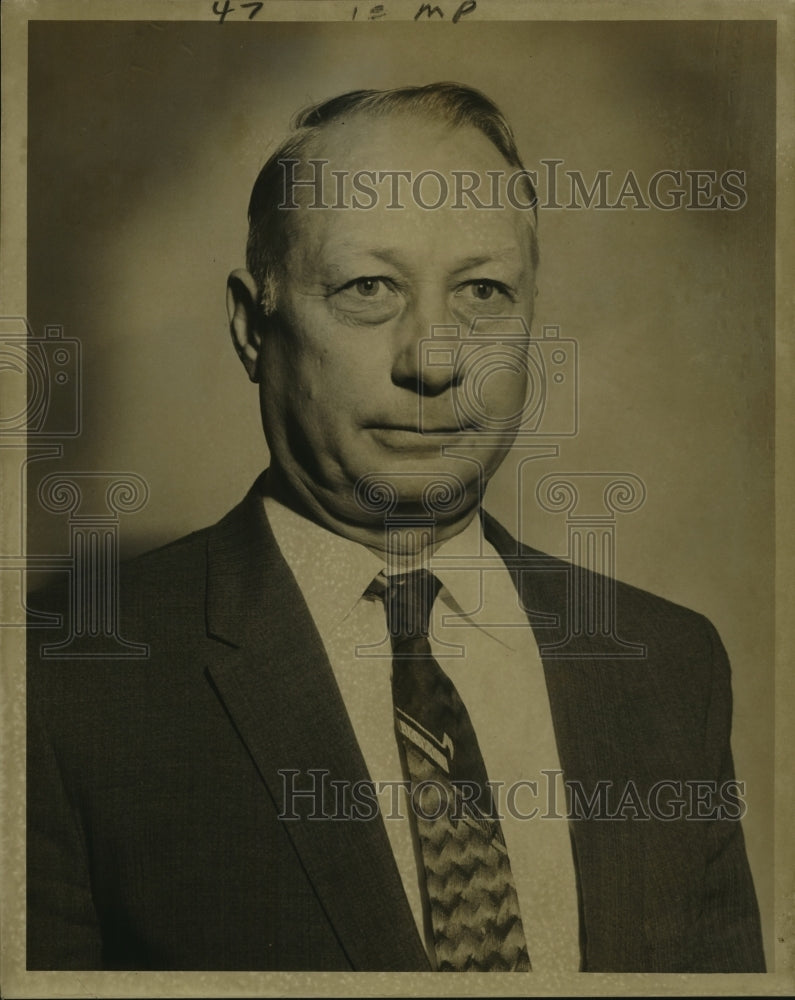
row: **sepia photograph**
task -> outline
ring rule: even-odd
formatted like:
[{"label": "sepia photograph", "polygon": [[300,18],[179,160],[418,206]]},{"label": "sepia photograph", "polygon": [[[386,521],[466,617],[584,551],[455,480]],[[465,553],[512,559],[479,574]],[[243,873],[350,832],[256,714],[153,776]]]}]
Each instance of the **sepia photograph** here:
[{"label": "sepia photograph", "polygon": [[[262,2],[40,3],[3,9],[3,229],[0,438],[3,484],[0,559],[3,726],[3,996],[787,995],[792,992],[791,611],[791,290],[793,11],[785,5],[704,4],[692,15],[669,2],[632,14],[620,4]],[[491,973],[449,984],[438,972]]]}]

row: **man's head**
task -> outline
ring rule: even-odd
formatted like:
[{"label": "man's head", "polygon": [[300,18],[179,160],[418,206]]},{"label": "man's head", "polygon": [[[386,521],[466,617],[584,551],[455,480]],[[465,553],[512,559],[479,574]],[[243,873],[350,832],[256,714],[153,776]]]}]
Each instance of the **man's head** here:
[{"label": "man's head", "polygon": [[378,475],[395,490],[403,510],[418,509],[424,489],[441,473],[463,485],[464,501],[449,514],[451,520],[471,512],[512,442],[526,400],[527,382],[522,364],[533,307],[537,253],[534,191],[519,159],[510,129],[497,108],[478,92],[449,83],[387,92],[360,91],[334,99],[300,114],[295,133],[269,159],[254,185],[249,211],[248,271],[234,272],[229,284],[230,321],[237,348],[251,379],[259,382],[263,420],[275,474],[309,513],[338,530],[375,525],[354,492],[364,476]]}]

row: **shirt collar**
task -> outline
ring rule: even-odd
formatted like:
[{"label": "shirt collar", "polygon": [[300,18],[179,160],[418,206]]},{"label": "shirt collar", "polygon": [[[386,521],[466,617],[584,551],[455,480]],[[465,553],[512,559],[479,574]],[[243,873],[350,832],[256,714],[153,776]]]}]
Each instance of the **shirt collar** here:
[{"label": "shirt collar", "polygon": [[264,499],[266,514],[278,545],[294,576],[321,635],[326,635],[348,616],[374,578],[383,568],[383,560],[365,546],[332,532],[295,512],[267,494]]},{"label": "shirt collar", "polygon": [[[264,499],[266,513],[276,541],[296,580],[321,636],[329,633],[349,616],[376,575],[386,569],[383,557],[359,543],[331,531],[295,512],[269,494]],[[443,583],[437,601],[443,604],[448,613],[462,615],[482,608],[486,590],[493,593],[493,588],[484,588],[484,568],[501,569],[516,601],[515,591],[501,559],[484,537],[480,517],[474,516],[460,532],[441,543],[430,558],[428,567]],[[500,629],[498,634],[491,628],[474,621],[472,623],[504,644],[511,630]]]}]

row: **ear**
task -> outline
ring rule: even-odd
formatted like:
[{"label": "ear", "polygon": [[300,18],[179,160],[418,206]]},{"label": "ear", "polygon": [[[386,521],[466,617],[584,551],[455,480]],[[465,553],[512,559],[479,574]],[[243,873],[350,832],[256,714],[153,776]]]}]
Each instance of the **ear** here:
[{"label": "ear", "polygon": [[252,383],[259,381],[258,363],[262,337],[262,325],[261,312],[258,305],[258,292],[256,282],[250,273],[243,269],[237,269],[231,273],[228,279],[226,300],[231,334],[236,351],[244,366]]}]

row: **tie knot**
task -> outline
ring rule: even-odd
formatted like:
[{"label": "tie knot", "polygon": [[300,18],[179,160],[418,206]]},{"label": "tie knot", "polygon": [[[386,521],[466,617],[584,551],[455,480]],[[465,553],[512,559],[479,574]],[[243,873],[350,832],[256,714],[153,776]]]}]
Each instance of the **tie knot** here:
[{"label": "tie knot", "polygon": [[414,638],[427,637],[432,606],[441,587],[441,582],[428,570],[423,569],[380,578],[381,586],[377,588],[382,595],[385,607],[388,630],[394,642]]}]

